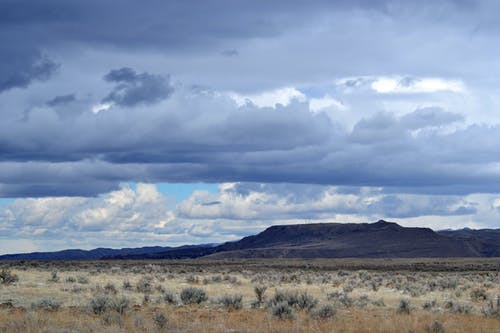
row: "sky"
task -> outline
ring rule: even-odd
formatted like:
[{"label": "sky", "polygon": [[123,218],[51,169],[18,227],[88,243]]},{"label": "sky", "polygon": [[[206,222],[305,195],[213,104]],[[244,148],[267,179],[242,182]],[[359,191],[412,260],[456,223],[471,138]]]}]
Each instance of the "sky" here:
[{"label": "sky", "polygon": [[325,222],[372,222],[383,218],[403,225],[440,228],[500,228],[500,45],[499,2],[459,0],[428,1],[358,0],[316,1],[170,0],[132,1],[0,0],[0,253],[58,250],[67,248],[124,247],[213,243],[235,240],[275,224]]}]

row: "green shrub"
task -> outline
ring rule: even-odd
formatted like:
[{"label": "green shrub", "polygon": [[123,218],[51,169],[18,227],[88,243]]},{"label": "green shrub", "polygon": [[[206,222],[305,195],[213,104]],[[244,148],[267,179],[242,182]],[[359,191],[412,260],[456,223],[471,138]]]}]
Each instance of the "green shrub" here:
[{"label": "green shrub", "polygon": [[312,317],[323,320],[328,319],[335,317],[336,313],[336,309],[333,305],[327,304],[326,304],[311,312]]},{"label": "green shrub", "polygon": [[258,285],[254,287],[254,291],[256,296],[257,302],[258,304],[262,304],[265,300],[265,293],[267,289],[267,286],[259,285]]},{"label": "green shrub", "polygon": [[102,314],[107,311],[108,308],[111,301],[111,297],[104,295],[100,295],[95,297],[90,300],[90,307],[92,311],[96,314]]},{"label": "green shrub", "polygon": [[318,304],[318,300],[306,292],[297,293],[299,292],[279,291],[277,290],[273,296],[269,301],[269,307],[273,306],[286,301],[287,304],[300,310],[310,311],[312,309]]},{"label": "green shrub", "polygon": [[470,297],[472,300],[477,302],[486,300],[487,299],[487,295],[485,290],[483,289],[475,289],[471,291],[470,296]]},{"label": "green shrub", "polygon": [[241,309],[243,306],[242,299],[242,295],[224,295],[217,300],[217,303],[228,309],[236,309],[234,310]]},{"label": "green shrub", "polygon": [[308,311],[312,310],[318,304],[318,300],[313,297],[306,292],[301,292],[303,293],[298,294],[295,305],[298,309]]},{"label": "green shrub", "polygon": [[56,300],[52,298],[43,298],[33,303],[31,305],[33,309],[41,309],[49,311],[55,311],[59,310],[62,304],[61,302]]},{"label": "green shrub", "polygon": [[152,278],[148,277],[142,277],[138,282],[136,286],[136,290],[141,293],[151,293],[153,290],[152,282]]},{"label": "green shrub", "polygon": [[125,280],[122,285],[122,288],[125,290],[132,290],[132,285],[129,280]]},{"label": "green shrub", "polygon": [[104,291],[107,293],[112,294],[116,294],[117,292],[117,290],[114,284],[110,282],[108,282],[104,287]]},{"label": "green shrub", "polygon": [[176,298],[173,292],[165,291],[162,296],[162,298],[163,302],[171,304],[176,304],[177,302]]},{"label": "green shrub", "polygon": [[271,306],[270,309],[271,314],[276,317],[283,320],[284,319],[294,319],[295,317],[292,307],[285,301],[278,303]]},{"label": "green shrub", "polygon": [[401,314],[409,314],[410,312],[410,304],[409,300],[405,299],[401,299],[398,307],[397,312]]},{"label": "green shrub", "polygon": [[87,284],[89,283],[89,279],[85,276],[82,275],[77,277],[77,282],[81,284]]},{"label": "green shrub", "polygon": [[162,312],[157,311],[153,313],[152,319],[156,326],[160,329],[162,329],[166,326],[168,321],[167,318]]},{"label": "green shrub", "polygon": [[487,302],[486,306],[483,306],[481,310],[484,316],[489,317],[496,317],[500,318],[500,295],[496,295],[496,299],[491,299]]},{"label": "green shrub", "polygon": [[117,297],[111,298],[109,303],[107,307],[109,309],[119,313],[119,314],[123,314],[128,309],[129,305],[130,302],[128,298],[124,296],[121,296]]},{"label": "green shrub", "polygon": [[74,283],[76,282],[76,278],[72,276],[69,276],[65,278],[65,282],[70,283]]},{"label": "green shrub", "polygon": [[188,287],[188,288],[183,289],[180,296],[181,299],[184,304],[199,304],[207,300],[208,298],[206,293],[203,289],[199,288],[192,287]]},{"label": "green shrub", "polygon": [[58,272],[56,271],[52,271],[51,273],[51,277],[49,278],[49,282],[54,282],[54,283],[59,281],[60,279],[58,275]]},{"label": "green shrub", "polygon": [[126,311],[129,306],[129,300],[124,296],[116,297],[112,297],[105,295],[100,295],[95,297],[90,300],[90,307],[94,314],[102,314],[108,311],[113,311],[122,314]]}]

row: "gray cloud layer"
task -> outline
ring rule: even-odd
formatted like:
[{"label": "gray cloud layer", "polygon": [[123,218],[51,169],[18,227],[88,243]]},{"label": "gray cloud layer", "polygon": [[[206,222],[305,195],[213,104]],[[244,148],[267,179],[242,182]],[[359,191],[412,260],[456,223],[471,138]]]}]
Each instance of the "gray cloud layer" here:
[{"label": "gray cloud layer", "polygon": [[431,192],[435,191],[464,193],[478,191],[495,192],[499,183],[499,171],[495,166],[498,160],[500,132],[497,126],[483,126],[473,125],[447,131],[442,129],[463,119],[460,115],[438,109],[420,109],[400,117],[390,113],[377,113],[356,123],[352,130],[342,128],[323,113],[310,113],[307,103],[293,102],[289,105],[272,108],[260,108],[250,104],[239,108],[228,98],[209,94],[202,95],[178,91],[167,100],[146,109],[113,107],[95,114],[88,112],[69,118],[62,118],[49,108],[30,113],[27,119],[14,120],[0,124],[1,157],[0,170],[0,192],[5,196],[34,195],[89,195],[115,188],[119,182],[135,180],[155,182],[193,182],[252,181],[306,183],[363,186],[387,186]]},{"label": "gray cloud layer", "polygon": [[[305,183],[356,186],[383,186],[397,191],[421,193],[496,192],[500,183],[498,164],[500,131],[493,111],[500,103],[492,93],[497,87],[498,35],[497,2],[441,1],[313,1],[205,1],[153,1],[149,3],[100,1],[72,2],[52,0],[37,4],[29,1],[4,1],[0,3],[0,42],[8,47],[0,56],[0,111],[0,196],[95,195],[118,188],[120,181],[168,182],[216,182],[237,181]],[[229,92],[257,93],[282,87],[299,87],[308,98],[275,107],[235,104]],[[311,111],[307,102],[327,95],[340,101],[337,108]],[[395,89],[383,79],[397,76]]]},{"label": "gray cloud layer", "polygon": [[115,88],[103,99],[102,103],[110,103],[122,106],[135,106],[139,104],[152,104],[167,98],[172,93],[173,89],[165,78],[147,73],[138,74],[132,68],[122,68],[113,70],[104,76],[105,80],[116,84]]}]

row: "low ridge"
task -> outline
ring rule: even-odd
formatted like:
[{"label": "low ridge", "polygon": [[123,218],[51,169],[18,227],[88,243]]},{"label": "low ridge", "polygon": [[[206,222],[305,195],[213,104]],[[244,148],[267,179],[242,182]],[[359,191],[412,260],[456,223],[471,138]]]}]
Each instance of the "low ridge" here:
[{"label": "low ridge", "polygon": [[38,259],[50,260],[101,259],[179,259],[204,257],[211,258],[359,258],[406,258],[429,257],[500,257],[500,229],[491,229],[473,230],[469,229],[434,231],[430,228],[404,227],[396,223],[380,220],[374,223],[320,223],[271,226],[258,234],[242,238],[240,241],[229,242],[216,246],[211,244],[207,245],[184,246],[175,248],[166,248],[158,247],[114,250],[110,249],[97,249],[89,251],[73,250],[54,252],[10,255],[0,256],[0,260],[13,259],[33,260]]}]

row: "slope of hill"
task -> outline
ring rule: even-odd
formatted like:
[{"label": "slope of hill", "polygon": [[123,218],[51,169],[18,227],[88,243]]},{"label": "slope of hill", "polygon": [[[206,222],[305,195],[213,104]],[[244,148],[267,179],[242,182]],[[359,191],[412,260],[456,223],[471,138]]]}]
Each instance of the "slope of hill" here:
[{"label": "slope of hill", "polygon": [[381,220],[375,223],[351,224],[331,223],[298,225],[274,226],[257,235],[244,238],[240,241],[221,245],[211,257],[218,258],[244,257],[249,258],[283,257],[320,258],[365,257],[478,257],[499,255],[500,243],[500,237],[484,238],[464,238],[448,235],[439,234],[428,228],[408,228],[392,223]]},{"label": "slope of hill", "polygon": [[[474,230],[475,236],[460,236],[459,232],[452,231],[440,233],[427,228],[408,228],[392,223],[381,220],[375,223],[327,223],[288,225],[273,226],[256,235],[246,237],[236,242],[228,242],[215,247],[184,250],[177,250],[152,254],[146,257],[153,259],[178,259],[204,257],[209,258],[345,258],[349,257],[384,258],[449,257],[493,257],[500,256],[500,230],[487,231],[483,230]],[[140,255],[133,255],[126,258],[140,259],[145,257]]]},{"label": "slope of hill", "polygon": [[446,236],[469,243],[478,246],[478,251],[485,257],[500,257],[500,229],[481,229],[477,230],[465,228],[466,229],[454,230],[444,230],[438,231],[439,234]]}]

